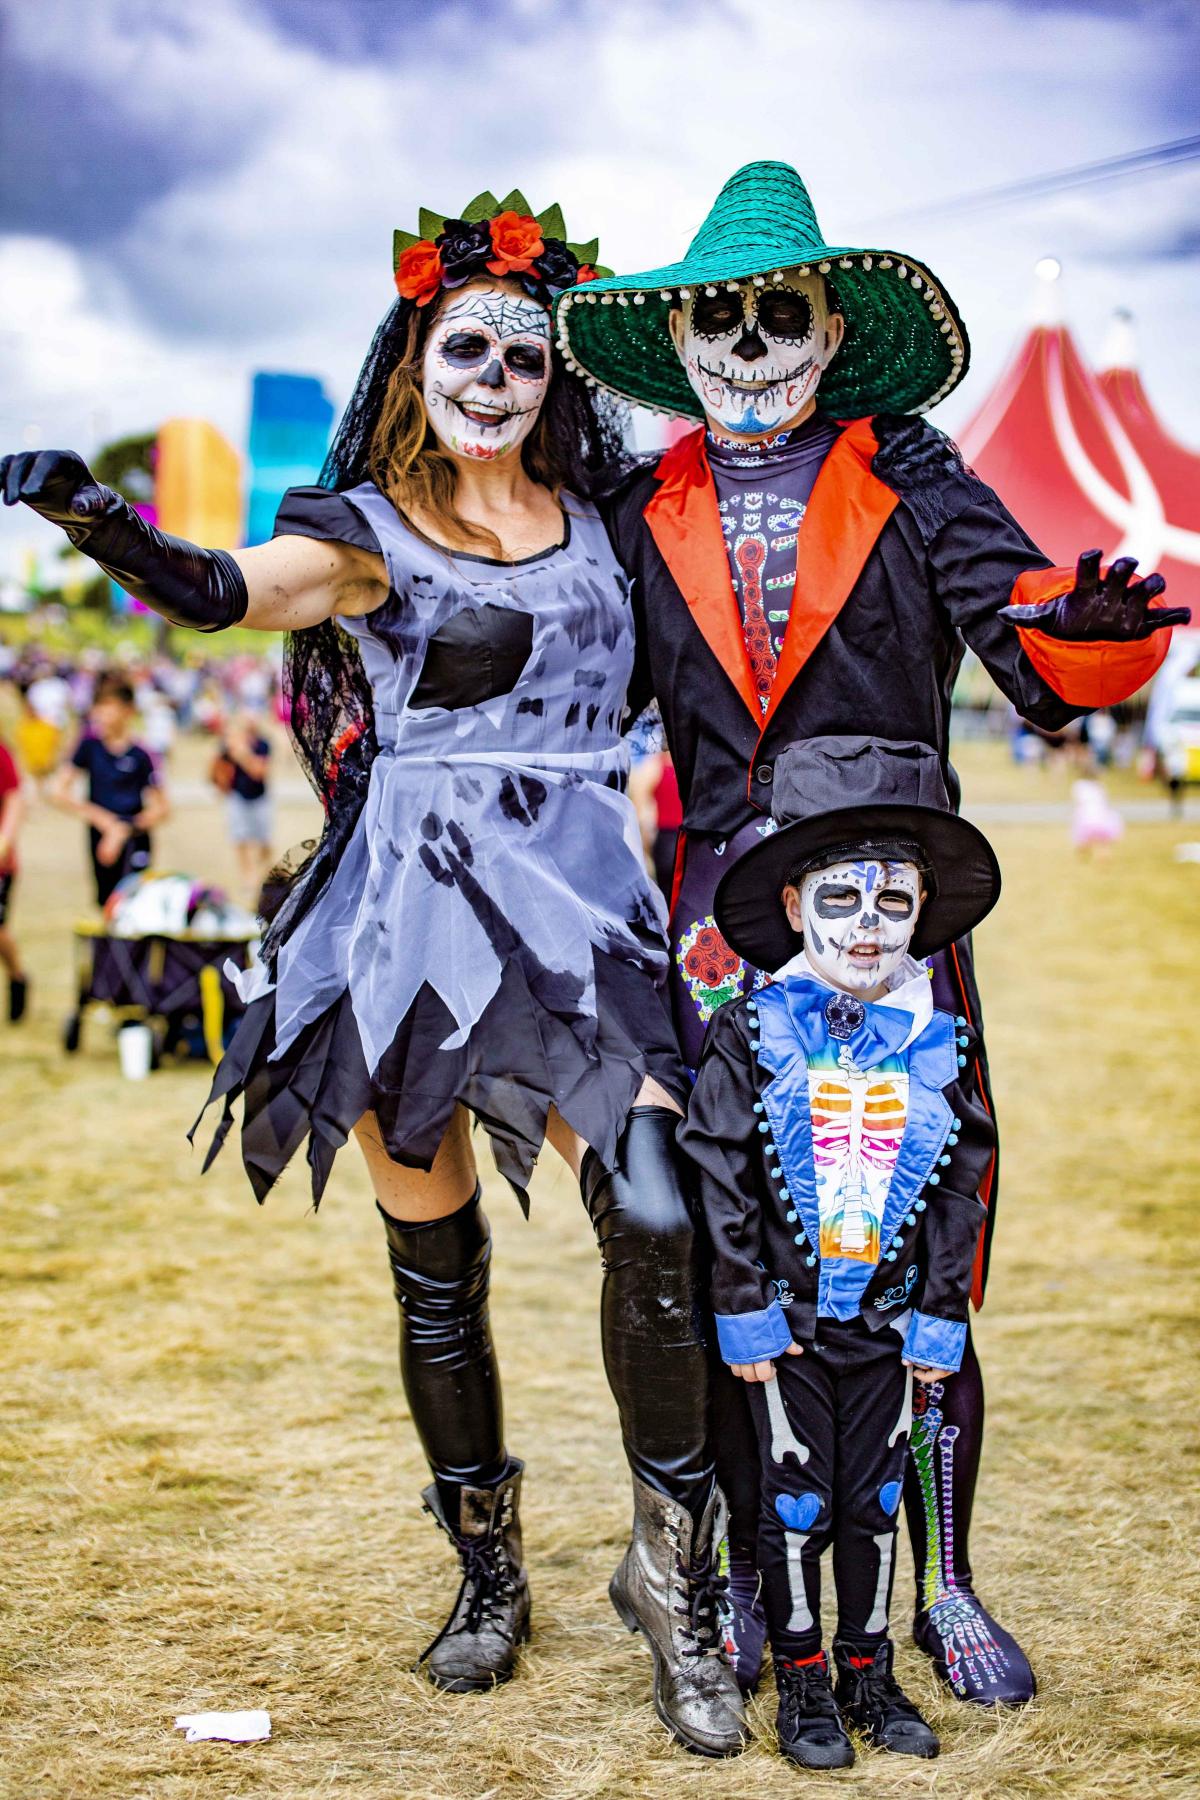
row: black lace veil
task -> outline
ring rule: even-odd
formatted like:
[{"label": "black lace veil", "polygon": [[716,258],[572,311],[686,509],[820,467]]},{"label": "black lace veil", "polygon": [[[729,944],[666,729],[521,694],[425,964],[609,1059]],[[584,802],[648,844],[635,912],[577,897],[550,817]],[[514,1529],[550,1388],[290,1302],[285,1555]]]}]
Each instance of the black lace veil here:
[{"label": "black lace veil", "polygon": [[[261,952],[270,967],[280,947],[325,886],[348,843],[364,805],[377,745],[370,688],[354,640],[331,620],[287,635],[284,653],[284,694],[290,708],[290,733],[298,759],[326,812],[321,838],[273,872],[264,887],[263,914],[269,921]],[[555,349],[552,380],[545,401],[547,433],[568,476],[567,487],[582,499],[597,499],[616,485],[632,459],[627,443],[628,409],[568,370]],[[407,352],[414,302],[400,298],[391,307],[378,328],[322,468],[318,485],[341,492],[368,479],[371,443],[382,412],[389,378]]]}]

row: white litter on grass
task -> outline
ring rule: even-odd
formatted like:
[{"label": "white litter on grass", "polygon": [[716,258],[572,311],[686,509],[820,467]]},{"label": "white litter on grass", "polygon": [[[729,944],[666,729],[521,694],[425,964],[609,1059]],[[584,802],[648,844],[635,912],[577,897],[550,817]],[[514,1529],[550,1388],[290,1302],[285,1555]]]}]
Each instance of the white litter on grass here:
[{"label": "white litter on grass", "polygon": [[269,1713],[263,1709],[236,1712],[208,1712],[177,1716],[175,1723],[176,1729],[184,1729],[187,1743],[212,1740],[235,1742],[248,1742],[271,1738],[271,1722]]},{"label": "white litter on grass", "polygon": [[1175,860],[1182,863],[1200,863],[1200,843],[1181,842],[1175,846]]}]

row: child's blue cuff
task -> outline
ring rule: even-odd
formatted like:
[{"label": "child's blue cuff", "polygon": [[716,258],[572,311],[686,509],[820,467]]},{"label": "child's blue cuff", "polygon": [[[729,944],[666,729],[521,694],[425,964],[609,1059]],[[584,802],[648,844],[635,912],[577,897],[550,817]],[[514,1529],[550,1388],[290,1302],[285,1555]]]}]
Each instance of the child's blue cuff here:
[{"label": "child's blue cuff", "polygon": [[778,1301],[774,1299],[766,1309],[731,1315],[714,1314],[721,1358],[729,1364],[745,1364],[772,1359],[786,1352],[793,1341],[791,1332]]},{"label": "child's blue cuff", "polygon": [[908,1327],[903,1348],[903,1358],[919,1368],[933,1368],[956,1372],[960,1367],[965,1347],[967,1323],[951,1321],[913,1310]]}]

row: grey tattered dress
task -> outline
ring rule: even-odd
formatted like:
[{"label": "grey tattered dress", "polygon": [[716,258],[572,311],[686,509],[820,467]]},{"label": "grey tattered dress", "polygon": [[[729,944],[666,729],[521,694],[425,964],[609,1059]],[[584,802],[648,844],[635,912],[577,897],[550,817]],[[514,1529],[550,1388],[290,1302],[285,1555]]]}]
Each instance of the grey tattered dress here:
[{"label": "grey tattered dress", "polygon": [[[320,1199],[334,1155],[363,1111],[375,1111],[389,1152],[399,1162],[428,1168],[457,1102],[464,1102],[489,1132],[498,1166],[523,1195],[551,1105],[608,1162],[642,1078],[651,1073],[682,1101],[686,1088],[665,1004],[665,914],[645,869],[635,813],[625,793],[626,755],[619,731],[635,647],[626,585],[594,508],[567,498],[565,542],[516,564],[435,549],[406,527],[388,500],[369,482],[341,494],[293,489],[282,505],[275,532],[341,540],[383,552],[392,585],[387,601],[367,617],[338,621],[355,638],[372,692],[378,745],[363,813],[325,888],[280,947],[273,977],[259,970],[244,991],[249,1008],[217,1073],[212,1097],[226,1100],[218,1144],[229,1127],[231,1099],[243,1093],[242,1156],[260,1199],[307,1135],[315,1199]],[[458,704],[453,675],[437,689],[443,704],[411,704],[433,642],[445,668],[462,668],[463,686],[508,688],[476,703]]]}]

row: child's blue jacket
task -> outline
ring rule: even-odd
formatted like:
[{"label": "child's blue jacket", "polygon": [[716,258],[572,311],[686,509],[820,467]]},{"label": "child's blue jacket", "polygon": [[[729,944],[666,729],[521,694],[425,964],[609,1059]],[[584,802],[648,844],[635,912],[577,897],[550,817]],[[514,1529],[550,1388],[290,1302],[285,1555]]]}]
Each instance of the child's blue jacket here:
[{"label": "child's blue jacket", "polygon": [[[727,1004],[712,1019],[687,1118],[680,1128],[680,1145],[699,1170],[700,1195],[712,1254],[711,1293],[722,1357],[732,1364],[766,1360],[815,1337],[818,1316],[848,1318],[859,1312],[873,1331],[907,1316],[903,1354],[916,1365],[957,1370],[962,1357],[973,1266],[986,1211],[978,1193],[992,1159],[996,1135],[974,1074],[975,1034],[964,1022],[936,1009],[914,1036],[913,1015],[876,1001],[846,1041],[832,1037],[826,1014],[835,992],[814,977],[787,974],[752,998]],[[850,1112],[850,1083],[858,1083],[858,1119],[865,1104],[904,1115],[885,1198],[848,1257],[826,1210],[823,1236],[812,1100]],[[827,1158],[830,1127],[819,1120],[818,1146]]]}]

